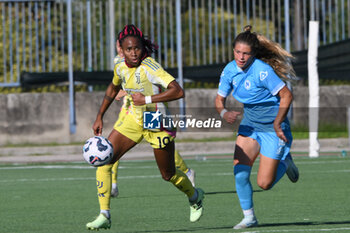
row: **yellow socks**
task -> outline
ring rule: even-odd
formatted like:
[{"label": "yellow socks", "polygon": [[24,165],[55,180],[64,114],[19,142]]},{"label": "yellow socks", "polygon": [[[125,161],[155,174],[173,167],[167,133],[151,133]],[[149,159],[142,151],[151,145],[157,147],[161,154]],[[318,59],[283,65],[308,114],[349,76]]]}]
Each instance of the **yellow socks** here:
[{"label": "yellow socks", "polygon": [[117,182],[117,177],[119,164],[119,160],[113,164],[112,171],[112,183],[116,184]]},{"label": "yellow socks", "polygon": [[113,164],[109,164],[97,168],[96,173],[96,179],[97,185],[98,197],[101,211],[102,210],[109,210],[110,208],[110,197],[111,193],[112,169]]},{"label": "yellow socks", "polygon": [[193,197],[194,193],[195,195],[195,190],[191,182],[185,174],[181,171],[177,169],[175,174],[170,180],[171,183],[181,191],[187,195],[189,199],[190,198]]},{"label": "yellow socks", "polygon": [[186,174],[188,171],[189,170],[186,164],[183,159],[180,155],[178,151],[176,150],[175,149],[174,156],[175,160],[175,164],[176,168],[180,170]]}]

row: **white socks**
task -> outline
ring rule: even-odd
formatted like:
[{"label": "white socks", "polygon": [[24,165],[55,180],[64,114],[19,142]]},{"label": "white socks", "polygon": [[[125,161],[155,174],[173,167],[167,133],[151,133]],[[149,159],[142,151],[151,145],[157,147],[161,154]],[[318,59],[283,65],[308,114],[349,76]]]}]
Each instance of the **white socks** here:
[{"label": "white socks", "polygon": [[255,208],[250,208],[252,209],[244,210],[243,211],[244,217],[253,216],[255,216],[254,209]]},{"label": "white socks", "polygon": [[101,210],[100,213],[105,215],[109,220],[110,218],[110,211],[108,210]]}]

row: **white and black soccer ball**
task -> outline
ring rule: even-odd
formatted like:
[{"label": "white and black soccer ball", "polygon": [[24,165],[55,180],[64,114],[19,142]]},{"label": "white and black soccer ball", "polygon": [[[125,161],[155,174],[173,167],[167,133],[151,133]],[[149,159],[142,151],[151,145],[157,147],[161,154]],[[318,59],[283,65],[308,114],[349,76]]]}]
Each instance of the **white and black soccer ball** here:
[{"label": "white and black soccer ball", "polygon": [[110,141],[107,139],[101,136],[96,136],[89,138],[85,143],[83,147],[83,156],[87,163],[91,165],[96,167],[104,165],[109,163],[111,160],[113,156],[113,147]]}]

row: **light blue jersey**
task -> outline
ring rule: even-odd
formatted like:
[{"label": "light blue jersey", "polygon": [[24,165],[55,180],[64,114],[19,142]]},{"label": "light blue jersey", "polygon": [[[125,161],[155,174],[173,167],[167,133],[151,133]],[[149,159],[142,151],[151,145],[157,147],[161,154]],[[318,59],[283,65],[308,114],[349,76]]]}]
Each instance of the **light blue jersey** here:
[{"label": "light blue jersey", "polygon": [[277,75],[271,67],[260,59],[254,59],[251,65],[244,71],[236,65],[235,61],[230,62],[224,69],[221,75],[218,93],[221,96],[226,98],[231,92],[235,99],[244,104],[244,117],[253,122],[262,123],[272,123],[277,115],[280,99],[277,95],[280,90],[286,85]]},{"label": "light blue jersey", "polygon": [[289,152],[293,138],[291,134],[289,123],[287,118],[282,122],[281,127],[288,140],[287,143],[278,138],[274,130],[273,123],[277,115],[279,109],[280,99],[277,94],[286,84],[280,79],[271,66],[259,59],[255,59],[247,69],[243,70],[237,66],[235,61],[230,62],[224,69],[221,75],[219,87],[218,91],[218,95],[226,98],[231,93],[236,100],[244,104],[244,114],[237,134],[253,138],[260,144],[260,153],[271,158],[280,160],[285,158]]}]

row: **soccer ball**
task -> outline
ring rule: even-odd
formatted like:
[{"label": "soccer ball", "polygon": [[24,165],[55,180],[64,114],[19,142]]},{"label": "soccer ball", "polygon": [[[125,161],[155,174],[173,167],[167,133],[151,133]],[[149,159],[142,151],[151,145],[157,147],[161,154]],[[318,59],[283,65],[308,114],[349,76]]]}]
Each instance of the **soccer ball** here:
[{"label": "soccer ball", "polygon": [[96,167],[104,165],[109,163],[111,160],[113,156],[113,147],[110,141],[107,139],[101,136],[96,136],[89,138],[85,143],[83,147],[83,156],[87,163],[91,165]]}]

